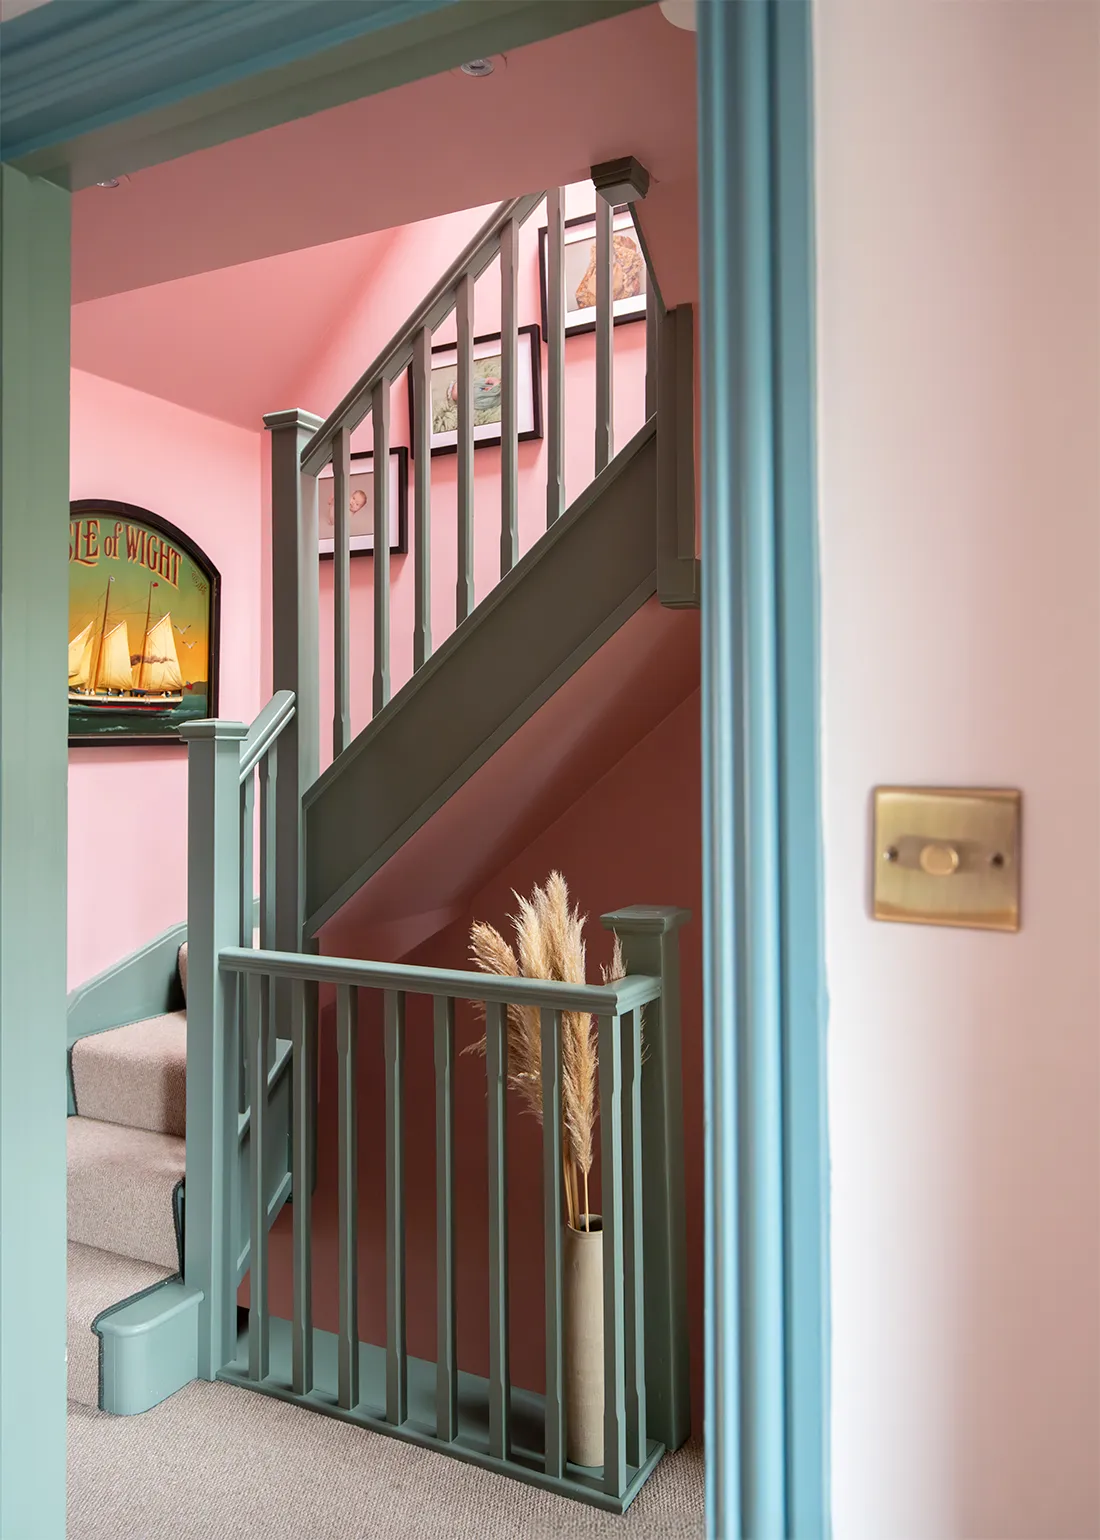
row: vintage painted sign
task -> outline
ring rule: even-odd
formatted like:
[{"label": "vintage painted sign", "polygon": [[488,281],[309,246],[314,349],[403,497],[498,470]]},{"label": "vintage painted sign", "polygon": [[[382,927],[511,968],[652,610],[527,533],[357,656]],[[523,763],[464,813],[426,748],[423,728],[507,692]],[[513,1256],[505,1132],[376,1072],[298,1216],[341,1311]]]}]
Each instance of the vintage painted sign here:
[{"label": "vintage painted sign", "polygon": [[70,589],[68,666],[69,736],[72,744],[177,742],[180,723],[216,715],[219,575],[204,553],[178,529],[146,510],[122,503],[85,500],[71,504],[69,550]]}]

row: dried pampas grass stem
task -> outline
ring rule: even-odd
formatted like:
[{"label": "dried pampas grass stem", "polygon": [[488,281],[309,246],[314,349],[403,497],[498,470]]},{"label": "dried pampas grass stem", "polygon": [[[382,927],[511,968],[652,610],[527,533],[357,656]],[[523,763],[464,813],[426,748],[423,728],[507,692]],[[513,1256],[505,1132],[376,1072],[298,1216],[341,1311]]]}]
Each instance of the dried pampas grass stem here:
[{"label": "dried pampas grass stem", "polygon": [[[515,949],[492,925],[476,922],[470,933],[471,958],[482,971],[506,977],[527,977],[581,984],[586,983],[585,917],[571,904],[568,887],[560,872],[554,871],[543,886],[534,888],[529,899],[514,893],[519,912],[511,917],[516,939]],[[598,1113],[597,1021],[588,1012],[561,1012],[561,1064],[563,1175],[569,1225],[579,1228],[582,1185],[584,1228],[589,1228],[589,1176],[592,1168],[594,1128]],[[541,1123],[543,1115],[541,1068],[541,1013],[536,1007],[509,1005],[507,1012],[509,1082]],[[604,983],[613,982],[625,976],[621,947],[616,936],[612,962],[601,969]],[[470,1049],[484,1052],[484,1037]]]}]

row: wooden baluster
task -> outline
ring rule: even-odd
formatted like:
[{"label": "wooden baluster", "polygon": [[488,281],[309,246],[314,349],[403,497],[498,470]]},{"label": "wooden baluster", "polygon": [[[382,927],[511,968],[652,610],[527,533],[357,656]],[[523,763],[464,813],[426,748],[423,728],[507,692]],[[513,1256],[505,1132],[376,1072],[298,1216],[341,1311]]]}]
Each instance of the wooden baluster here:
[{"label": "wooden baluster", "polygon": [[517,329],[519,224],[514,218],[507,221],[501,232],[500,243],[501,290],[501,515],[500,574],[502,578],[512,569],[518,557],[518,500]]},{"label": "wooden baluster", "polygon": [[433,1002],[436,1088],[436,1233],[437,1297],[437,1371],[436,1404],[437,1438],[451,1442],[458,1434],[456,1331],[455,1250],[454,1198],[455,1190],[454,1157],[454,1000],[438,996]]},{"label": "wooden baluster", "polygon": [[612,208],[602,197],[598,197],[596,211],[596,425],[595,468],[597,476],[613,458],[613,309],[612,286]]},{"label": "wooden baluster", "polygon": [[547,195],[548,376],[547,465],[547,528],[565,512],[566,502],[564,449],[565,433],[564,347],[565,327],[564,244],[564,187],[550,189]]},{"label": "wooden baluster", "polygon": [[336,991],[337,1058],[338,1064],[338,1198],[339,1276],[338,1403],[344,1409],[353,1410],[359,1401],[358,1254],[357,998],[351,985],[339,984]]},{"label": "wooden baluster", "polygon": [[[310,1060],[313,1049],[313,1028],[316,985],[295,980],[292,989],[291,1016],[292,1044],[292,1109],[293,1274],[292,1385],[296,1395],[309,1395],[313,1388],[312,1264],[311,1251],[312,1166],[314,1102]],[[307,1001],[307,991],[314,999]]]},{"label": "wooden baluster", "polygon": [[565,1469],[565,1407],[563,1378],[562,1255],[562,1183],[563,1177],[561,1103],[561,1013],[544,1007],[541,1013],[541,1063],[542,1073],[546,1368],[545,1407],[545,1470],[548,1476],[561,1477]]},{"label": "wooden baluster", "polygon": [[250,1075],[250,1123],[249,1127],[250,1167],[250,1294],[248,1344],[249,1348],[249,1378],[258,1384],[267,1378],[270,1366],[270,1323],[268,1301],[268,1210],[265,1174],[266,1127],[268,1115],[268,1047],[270,1039],[270,979],[249,974],[247,984]]},{"label": "wooden baluster", "polygon": [[[255,775],[250,772],[240,786],[241,817],[240,864],[240,947],[252,947],[254,931],[254,871]],[[238,1035],[238,1111],[243,1114],[247,1110],[248,1102],[247,1068],[248,1060],[247,1032],[242,1030]],[[245,980],[243,975],[238,975],[237,981],[239,1021],[245,1021]]]},{"label": "wooden baluster", "polygon": [[386,1105],[386,1221],[387,1333],[386,1418],[392,1425],[402,1425],[407,1417],[406,1277],[404,1162],[404,1070],[405,996],[403,992],[384,991]]},{"label": "wooden baluster", "polygon": [[641,1107],[642,1059],[641,1011],[634,1011],[623,1017],[623,1213],[624,1301],[627,1462],[636,1467],[643,1465],[647,1453],[646,1408],[645,1339]]},{"label": "wooden baluster", "polygon": [[604,1491],[613,1496],[622,1496],[626,1483],[626,1446],[624,1290],[622,1118],[622,1018],[600,1016],[598,1020],[601,1165],[603,1217],[604,1340]]},{"label": "wooden baluster", "polygon": [[390,382],[384,378],[373,388],[372,401],[374,491],[374,647],[373,711],[376,715],[390,699],[390,499],[389,456]]},{"label": "wooden baluster", "polygon": [[430,384],[431,362],[431,329],[425,326],[417,333],[412,364],[413,400],[412,444],[415,470],[415,573],[414,670],[421,668],[432,653],[431,626],[431,393]]},{"label": "wooden baluster", "polygon": [[489,1348],[489,1452],[495,1459],[508,1460],[510,1451],[510,1382],[508,1334],[506,1121],[507,1047],[505,1008],[490,1001],[486,1005],[486,1054],[488,1099],[489,1208],[489,1303],[490,1325]]},{"label": "wooden baluster", "polygon": [[350,432],[346,427],[338,430],[333,441],[333,506],[334,510],[333,623],[334,671],[333,758],[339,757],[351,740],[350,688]]},{"label": "wooden baluster", "polygon": [[648,268],[646,274],[646,365],[645,388],[645,413],[647,420],[657,411],[658,401],[660,310],[660,301]]},{"label": "wooden baluster", "polygon": [[[262,949],[275,949],[276,907],[276,826],[278,751],[278,739],[259,762],[260,804],[260,941]],[[273,1068],[275,1051],[275,1021],[272,1013],[267,1044],[268,1057],[267,1068]],[[268,991],[270,1013],[274,1012],[278,984],[273,980]]]},{"label": "wooden baluster", "polygon": [[456,602],[456,624],[460,624],[474,608],[474,473],[473,368],[474,286],[468,274],[459,280],[456,291],[457,358],[458,552]]}]

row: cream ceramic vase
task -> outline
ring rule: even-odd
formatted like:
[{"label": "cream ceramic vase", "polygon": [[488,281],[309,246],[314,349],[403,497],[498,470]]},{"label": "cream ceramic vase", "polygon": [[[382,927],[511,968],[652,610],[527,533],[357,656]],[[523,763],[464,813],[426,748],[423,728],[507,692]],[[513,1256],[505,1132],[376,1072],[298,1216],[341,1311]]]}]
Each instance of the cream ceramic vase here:
[{"label": "cream ceramic vase", "polygon": [[563,1371],[565,1386],[567,1459],[580,1466],[602,1466],[604,1455],[603,1237],[601,1216],[592,1215],[590,1231],[565,1226],[563,1250]]}]

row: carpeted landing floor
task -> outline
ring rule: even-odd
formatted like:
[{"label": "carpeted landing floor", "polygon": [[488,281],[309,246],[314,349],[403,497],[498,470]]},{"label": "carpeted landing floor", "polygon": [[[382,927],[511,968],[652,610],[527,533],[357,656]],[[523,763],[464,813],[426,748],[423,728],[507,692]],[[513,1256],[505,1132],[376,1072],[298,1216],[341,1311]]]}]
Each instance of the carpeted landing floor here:
[{"label": "carpeted landing floor", "polygon": [[119,1419],[73,1402],[69,1411],[68,1540],[298,1540],[540,1540],[544,1537],[596,1537],[600,1540],[700,1540],[703,1535],[703,1457],[694,1444],[665,1459],[625,1517],[618,1518],[453,1460],[232,1386],[195,1382],[146,1415]]}]

